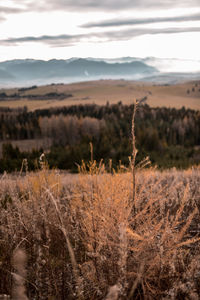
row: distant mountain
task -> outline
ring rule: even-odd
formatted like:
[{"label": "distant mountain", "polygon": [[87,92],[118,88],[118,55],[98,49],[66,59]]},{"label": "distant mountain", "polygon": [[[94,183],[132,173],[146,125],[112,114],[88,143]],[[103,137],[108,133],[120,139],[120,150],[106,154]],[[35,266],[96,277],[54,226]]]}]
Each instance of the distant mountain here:
[{"label": "distant mountain", "polygon": [[10,73],[5,70],[0,68],[0,81],[11,80],[14,78]]},{"label": "distant mountain", "polygon": [[143,78],[142,81],[147,82],[151,82],[159,84],[175,84],[186,81],[195,80],[200,80],[200,72],[190,73],[179,73],[171,72],[167,73],[167,72],[165,73],[159,73],[159,75],[155,75],[146,77]]},{"label": "distant mountain", "polygon": [[0,87],[11,86],[20,86],[39,85],[55,83],[65,83],[103,79],[121,79],[132,80],[149,81],[161,83],[175,83],[183,80],[200,79],[200,61],[173,59],[167,59],[151,57],[141,58],[132,57],[110,58],[106,59],[100,58],[78,58],[74,57],[66,60],[61,60],[53,59],[48,61],[31,59],[19,60],[19,59],[2,62],[0,62]]},{"label": "distant mountain", "polygon": [[57,60],[55,59],[47,61],[30,59],[22,60],[14,60],[2,62],[0,64],[0,82],[5,82],[9,83],[22,85],[38,83],[43,84],[43,83],[62,82],[60,81],[67,82],[89,80],[112,78],[138,79],[144,77],[154,75],[158,73],[157,69],[141,61],[121,62],[115,62],[111,63],[101,60],[90,59],[74,58],[75,59],[63,60]]}]

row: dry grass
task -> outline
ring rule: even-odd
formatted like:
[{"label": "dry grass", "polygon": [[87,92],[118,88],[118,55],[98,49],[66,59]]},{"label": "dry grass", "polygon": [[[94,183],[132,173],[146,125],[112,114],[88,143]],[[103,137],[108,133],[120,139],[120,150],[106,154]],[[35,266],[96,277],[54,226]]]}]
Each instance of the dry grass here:
[{"label": "dry grass", "polygon": [[[94,103],[100,105],[106,105],[108,100],[111,104],[121,101],[125,104],[132,104],[132,99],[135,98],[139,99],[148,96],[147,104],[153,107],[160,107],[164,106],[169,107],[173,107],[179,109],[183,106],[193,109],[198,110],[200,109],[200,105],[199,101],[200,97],[200,83],[196,88],[194,82],[189,82],[172,85],[155,85],[151,83],[146,83],[121,80],[101,80],[99,81],[85,82],[61,85],[52,85],[39,87],[36,89],[25,92],[28,94],[38,94],[43,95],[50,92],[64,93],[73,95],[73,97],[65,99],[61,101],[56,99],[52,100],[28,100],[24,99],[15,101],[1,101],[0,106],[3,107],[8,106],[12,108],[27,106],[29,110],[42,109],[52,107],[57,107],[80,104]],[[16,89],[8,90],[7,94],[16,92]],[[195,87],[195,91],[193,93],[191,89]],[[187,90],[191,90],[188,95]]]},{"label": "dry grass", "polygon": [[13,255],[13,266],[15,270],[15,273],[11,274],[13,275],[13,288],[12,299],[15,300],[28,300],[27,296],[26,295],[25,283],[26,277],[26,253],[22,250],[17,248]]},{"label": "dry grass", "polygon": [[[83,164],[80,168],[79,176],[69,182],[69,178],[57,171],[50,171],[42,164],[42,170],[37,173],[28,173],[22,177],[18,177],[13,181],[12,175],[4,175],[0,181],[1,216],[0,233],[0,294],[10,294],[12,289],[12,274],[17,268],[16,263],[12,263],[12,258],[17,249],[26,253],[27,261],[26,271],[22,270],[29,299],[113,299],[199,299],[200,295],[199,232],[200,169],[196,168],[185,171],[170,170],[162,173],[154,169],[138,170],[136,175],[135,203],[137,214],[132,214],[132,200],[133,194],[132,173],[121,168],[118,173],[107,173],[102,162],[98,165],[94,160],[87,165]],[[22,288],[22,295],[26,291]]]}]

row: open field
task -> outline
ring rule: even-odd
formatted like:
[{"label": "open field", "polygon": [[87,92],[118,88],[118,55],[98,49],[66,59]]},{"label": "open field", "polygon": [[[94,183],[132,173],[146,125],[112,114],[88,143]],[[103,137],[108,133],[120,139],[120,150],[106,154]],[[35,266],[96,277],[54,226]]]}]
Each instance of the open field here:
[{"label": "open field", "polygon": [[[162,107],[160,106],[179,108],[184,107],[199,110],[200,108],[200,81],[187,82],[173,85],[165,85],[119,80],[98,80],[100,81],[85,82],[69,84],[58,84],[39,87],[35,89],[22,92],[21,94],[25,98],[21,99],[0,100],[0,107],[7,107],[14,108],[27,106],[29,110],[42,109],[52,107],[59,107],[77,104],[83,104],[94,103],[100,105],[104,105],[108,102],[111,104],[121,101],[125,104],[132,104],[134,98],[140,99],[146,97],[148,98],[146,103],[153,107]],[[47,93],[67,94],[65,95],[72,94],[72,97],[64,99],[48,99],[38,100],[26,98],[25,96],[38,95],[42,97]],[[6,92],[7,95],[17,93],[19,89],[13,89],[7,90],[1,89],[0,93]]]},{"label": "open field", "polygon": [[87,172],[83,164],[81,175],[74,176],[56,171],[50,171],[44,167],[40,172],[23,175],[3,175],[0,179],[0,263],[0,294],[13,295],[14,299],[57,299],[61,300],[72,299],[92,300],[143,299],[199,299],[200,266],[199,262],[200,240],[199,220],[200,206],[200,168],[195,168],[184,171],[173,170],[161,172],[154,169],[140,170],[136,171],[136,186],[134,200],[133,195],[132,174],[120,168],[118,173],[109,174],[104,171],[103,165],[98,166],[92,161]]},{"label": "open field", "polygon": [[[41,139],[37,139],[19,140],[12,140],[11,142],[13,147],[18,147],[21,152],[28,152],[34,150],[32,149],[38,150],[42,148],[45,151],[49,150],[52,144],[52,142],[50,138],[45,138]],[[0,141],[0,158],[2,158],[2,146],[7,142]]]}]

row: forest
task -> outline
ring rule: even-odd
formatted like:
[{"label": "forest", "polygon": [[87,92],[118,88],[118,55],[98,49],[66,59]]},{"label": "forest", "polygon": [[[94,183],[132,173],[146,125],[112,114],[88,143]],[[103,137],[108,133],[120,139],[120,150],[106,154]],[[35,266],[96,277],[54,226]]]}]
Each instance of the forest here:
[{"label": "forest", "polygon": [[[54,108],[32,111],[28,111],[26,107],[16,109],[4,108],[0,108],[0,141],[1,145],[0,172],[9,171],[19,171],[22,166],[22,162],[25,158],[28,163],[28,170],[34,170],[38,169],[38,160],[41,154],[44,152],[50,168],[54,167],[67,170],[73,172],[77,172],[77,164],[80,165],[82,160],[88,161],[90,158],[90,142],[93,146],[94,159],[99,161],[103,158],[106,164],[110,159],[114,168],[121,164],[126,166],[130,163],[128,157],[131,155],[131,122],[133,110],[133,105],[125,105],[120,102],[110,105],[109,102],[104,106],[99,106],[95,104],[79,105],[58,108]],[[160,108],[153,108],[147,105],[141,103],[137,108],[135,119],[136,146],[138,151],[136,163],[148,156],[153,166],[156,166],[161,169],[174,167],[182,169],[199,164],[200,158],[200,111],[182,108],[178,109],[162,107]],[[30,149],[29,144],[30,140],[38,141],[42,140],[41,146]],[[12,141],[26,142],[28,149],[22,150]]]}]

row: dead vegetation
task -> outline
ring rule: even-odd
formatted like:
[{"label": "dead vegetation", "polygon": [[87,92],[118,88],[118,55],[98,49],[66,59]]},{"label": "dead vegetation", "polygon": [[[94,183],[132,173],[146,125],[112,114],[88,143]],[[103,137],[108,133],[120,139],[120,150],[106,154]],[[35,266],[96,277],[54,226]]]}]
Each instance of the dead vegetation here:
[{"label": "dead vegetation", "polygon": [[162,173],[153,169],[136,171],[136,182],[135,201],[136,215],[132,214],[133,197],[132,172],[125,172],[122,165],[118,172],[110,174],[105,171],[103,163],[99,165],[94,161],[87,165],[83,164],[80,168],[79,178],[67,185],[65,176],[56,171],[50,171],[44,167],[37,173],[28,173],[23,178],[18,177],[14,183],[7,174],[1,178],[0,191],[1,204],[0,247],[0,294],[10,294],[17,277],[13,278],[17,268],[12,258],[18,250],[25,254],[27,259],[26,271],[22,269],[22,281],[25,286],[18,289],[26,300],[25,287],[29,299],[198,299],[200,294],[199,290],[200,278],[199,249],[200,244],[199,229],[200,171],[197,167],[186,171],[171,170]]}]

